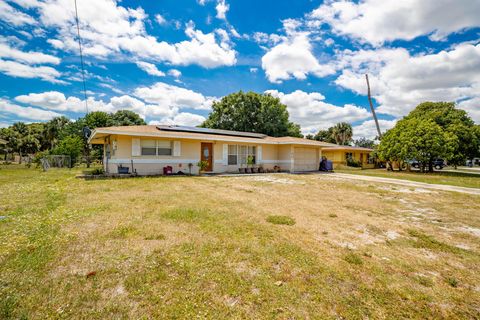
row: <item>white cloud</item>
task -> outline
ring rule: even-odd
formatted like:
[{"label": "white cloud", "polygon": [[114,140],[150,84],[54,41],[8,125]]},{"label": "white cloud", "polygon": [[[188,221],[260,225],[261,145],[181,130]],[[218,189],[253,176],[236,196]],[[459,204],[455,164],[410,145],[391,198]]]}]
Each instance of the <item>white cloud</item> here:
[{"label": "white cloud", "polygon": [[308,74],[312,74],[321,77],[335,73],[335,68],[330,64],[320,64],[312,52],[312,47],[308,38],[308,33],[295,33],[281,43],[269,50],[262,58],[262,67],[265,71],[269,82],[279,83],[283,80],[294,78],[301,80],[305,80]]},{"label": "white cloud", "polygon": [[156,14],[155,17],[156,22],[160,25],[164,25],[168,22],[167,21],[162,15],[158,14]]},{"label": "white cloud", "polygon": [[219,0],[216,6],[216,10],[217,12],[216,17],[219,19],[226,20],[226,14],[229,9],[229,5],[227,4],[225,0]]},{"label": "white cloud", "polygon": [[30,51],[26,52],[22,51],[17,48],[10,45],[10,43],[17,42],[12,38],[0,37],[0,71],[12,77],[33,78],[39,78],[46,81],[57,83],[66,83],[63,81],[57,79],[61,74],[54,68],[47,66],[37,66],[40,64],[59,64],[61,60],[57,57],[39,52]]},{"label": "white cloud", "polygon": [[145,62],[140,61],[136,62],[136,63],[138,67],[150,75],[162,77],[165,76],[165,73],[157,69],[157,67],[153,64]]},{"label": "white cloud", "polygon": [[254,32],[253,37],[254,41],[260,44],[267,44],[274,45],[278,43],[283,40],[287,40],[285,39],[287,38],[274,33],[270,34],[269,34],[262,32]]},{"label": "white cloud", "polygon": [[135,96],[136,96],[147,102],[161,106],[183,108],[188,108],[200,110],[210,110],[214,97],[206,97],[201,94],[194,91],[160,82],[158,82],[150,87],[140,87],[135,90]]},{"label": "white cloud", "polygon": [[[161,119],[163,123],[173,123],[187,125],[196,125],[206,120],[203,116],[187,112],[181,112],[181,108],[198,109],[202,110],[211,106],[212,98],[209,97],[205,98],[201,95],[189,90],[173,86],[168,86],[159,90],[168,95],[165,99],[157,99],[155,93],[161,94],[161,92],[152,92],[161,88],[157,83],[157,86],[152,87],[152,91],[139,90],[138,92],[153,95],[148,97],[150,104],[129,95],[114,96],[108,101],[100,100],[90,97],[87,100],[89,111],[94,111],[115,112],[119,110],[129,110],[135,112],[145,119],[148,117]],[[6,100],[0,99],[0,115],[4,106],[8,106],[5,111],[23,118],[27,118],[26,114],[30,114],[28,119],[47,120],[54,116],[58,116],[60,112],[85,113],[85,100],[80,99],[72,96],[66,97],[63,93],[56,91],[48,91],[40,93],[33,93],[18,96],[14,99],[27,107],[9,104]],[[32,108],[32,106],[41,108],[46,110]]]},{"label": "white cloud", "polygon": [[[138,59],[146,59],[158,62],[165,62],[176,65],[185,65],[196,64],[207,68],[211,68],[225,65],[229,66],[236,63],[236,53],[227,42],[219,40],[213,32],[206,34],[196,29],[192,22],[186,25],[185,33],[188,39],[177,43],[169,43],[161,41],[147,33],[145,26],[146,14],[142,8],[133,9],[124,7],[115,1],[107,0],[83,0],[78,8],[81,26],[84,54],[106,59],[107,56],[127,54],[130,59],[132,55]],[[74,9],[70,0],[47,0],[42,2],[38,2],[35,9],[39,14],[39,20],[46,27],[58,33],[49,42],[56,48],[72,52],[78,52],[76,36]]]},{"label": "white cloud", "polygon": [[66,82],[57,79],[61,74],[55,69],[51,67],[43,66],[32,66],[13,61],[9,61],[0,59],[0,71],[8,75],[13,77],[32,78],[39,78],[43,80],[55,83],[64,83]]},{"label": "white cloud", "polygon": [[[67,99],[63,93],[56,91],[47,91],[49,92],[37,93],[31,93],[27,95],[22,95],[15,97],[15,100],[24,104],[42,108],[62,112],[67,112],[82,113],[86,112],[85,100],[82,100],[76,97],[70,96]],[[100,111],[111,112],[116,110],[114,105],[105,103],[106,102],[89,97],[87,100],[89,111]]]},{"label": "white cloud", "polygon": [[149,122],[150,125],[165,124],[174,125],[195,126],[199,125],[205,121],[205,117],[202,116],[197,114],[183,112],[178,114],[173,117],[165,117],[160,120],[156,120],[152,121]]},{"label": "white cloud", "polygon": [[479,26],[478,12],[480,12],[480,1],[462,0],[447,0],[443,1],[433,0],[424,0],[420,1],[414,0],[363,0],[358,2],[348,1],[334,1],[330,0],[320,6],[309,15],[309,19],[318,21],[318,25],[325,23],[329,24],[334,32],[364,41],[375,45],[379,45],[387,41],[392,41],[397,39],[410,40],[423,35],[429,35],[431,40],[441,40],[451,33],[460,31],[467,28]]},{"label": "white cloud", "polygon": [[0,98],[0,112],[3,112],[16,115],[18,117],[27,119],[31,120],[35,120],[42,121],[49,120],[55,117],[60,116],[60,114],[52,111],[48,111],[30,107],[23,107],[13,104],[6,100]]},{"label": "white cloud", "polygon": [[[363,122],[363,123],[353,127],[353,139],[355,140],[364,137],[368,139],[375,139],[378,135],[378,134],[374,120],[368,120]],[[379,124],[382,134],[393,127],[396,124],[397,120],[384,120],[380,119]]]},{"label": "white cloud", "polygon": [[181,77],[182,73],[179,70],[175,69],[170,69],[169,71],[168,69],[168,73],[169,75],[175,77],[173,78],[177,78]]},{"label": "white cloud", "polygon": [[463,101],[462,100],[459,104],[458,102],[458,108],[462,109],[466,111],[467,111],[474,121],[478,124],[480,124],[480,95],[477,97]]},{"label": "white cloud", "polygon": [[[330,75],[335,73],[335,68],[332,63],[321,64],[312,53],[313,49],[309,38],[310,32],[300,32],[296,30],[301,26],[301,22],[293,19],[287,19],[282,22],[286,35],[274,40],[279,43],[270,49],[262,58],[262,67],[265,71],[267,77],[270,82],[280,83],[284,80],[294,79],[303,80],[310,74],[320,77]],[[272,42],[272,35],[269,36],[261,33],[255,33],[254,38],[258,43],[267,42]]]},{"label": "white cloud", "polygon": [[366,109],[356,106],[348,104],[342,107],[330,104],[324,101],[325,97],[321,93],[315,92],[308,93],[300,90],[287,94],[274,90],[268,90],[267,93],[279,98],[282,103],[286,105],[289,112],[291,121],[300,124],[304,133],[315,133],[320,129],[325,129],[339,122],[344,121],[351,123],[358,121],[367,119],[371,115]]},{"label": "white cloud", "polygon": [[17,49],[10,46],[6,43],[0,38],[0,57],[3,58],[11,59],[15,60],[19,62],[30,64],[55,64],[55,65],[59,64],[61,60],[55,56],[49,55],[43,53],[31,51],[25,52]]},{"label": "white cloud", "polygon": [[257,73],[258,72],[258,68],[254,67],[253,67],[248,70],[252,73]]},{"label": "white cloud", "polygon": [[[398,116],[405,115],[421,102],[428,101],[463,101],[462,106],[470,106],[474,103],[469,101],[480,97],[480,44],[475,45],[467,43],[456,46],[448,51],[442,51],[438,53],[411,56],[406,49],[385,49],[375,50],[345,51],[341,57],[339,64],[343,69],[342,73],[335,82],[338,85],[351,90],[359,94],[366,95],[365,73],[369,73],[370,81],[374,98],[379,103],[378,112]],[[472,112],[472,106],[468,111]]]},{"label": "white cloud", "polygon": [[[76,97],[71,96],[67,98],[63,93],[56,91],[47,91],[49,92],[37,93],[31,93],[27,95],[21,95],[16,97],[15,100],[21,103],[28,105],[56,111],[65,112],[84,113],[86,110],[85,101]],[[107,102],[90,97],[87,100],[88,107],[89,111],[95,111],[114,112],[120,110],[130,110],[140,114],[143,118],[148,114],[165,116],[166,115],[173,115],[172,111],[167,112],[158,107],[151,105],[147,105],[142,101],[127,95],[125,95],[112,97],[109,102]]]},{"label": "white cloud", "polygon": [[10,24],[17,27],[25,25],[33,25],[37,22],[30,16],[16,9],[4,1],[0,1],[0,20],[5,21]]}]

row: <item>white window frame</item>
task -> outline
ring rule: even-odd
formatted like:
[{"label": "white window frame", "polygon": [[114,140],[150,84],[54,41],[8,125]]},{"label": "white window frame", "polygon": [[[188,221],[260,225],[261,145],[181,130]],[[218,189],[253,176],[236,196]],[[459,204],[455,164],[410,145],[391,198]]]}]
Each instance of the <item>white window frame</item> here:
[{"label": "white window frame", "polygon": [[[172,147],[173,141],[168,140],[148,139],[140,139],[140,156],[173,156],[173,145]],[[155,141],[155,154],[143,154],[143,149],[142,142],[144,142],[145,141]],[[169,143],[170,147],[170,154],[159,154],[159,142],[161,141],[165,141]],[[154,147],[150,147],[148,148],[152,148]],[[167,148],[163,148],[161,149],[165,149]]]},{"label": "white window frame", "polygon": [[[228,145],[227,156],[227,165],[238,165],[239,161],[238,146],[239,145]],[[233,163],[230,162],[230,156],[235,156],[235,162]],[[235,150],[234,153],[231,153],[230,150],[231,146]]]},{"label": "white window frame", "polygon": [[[228,165],[247,165],[247,160],[249,156],[252,156],[254,160],[254,164],[258,163],[257,162],[257,146],[247,145],[228,145],[228,157],[227,161]],[[230,156],[234,156],[232,155],[236,155],[237,159],[236,158],[236,164],[230,163]],[[236,148],[236,154],[230,153],[230,147],[232,147],[233,146],[237,147]]]}]

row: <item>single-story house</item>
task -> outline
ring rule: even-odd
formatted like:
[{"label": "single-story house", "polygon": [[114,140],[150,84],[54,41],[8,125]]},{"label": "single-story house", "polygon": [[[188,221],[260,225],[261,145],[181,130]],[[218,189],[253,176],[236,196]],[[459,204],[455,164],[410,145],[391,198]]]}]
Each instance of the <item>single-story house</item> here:
[{"label": "single-story house", "polygon": [[351,159],[359,162],[362,168],[374,168],[375,165],[373,157],[370,156],[374,150],[373,149],[360,147],[335,145],[330,147],[323,148],[323,155],[333,162],[334,169],[341,165],[347,165],[347,159]]},{"label": "single-story house", "polygon": [[337,146],[329,143],[293,137],[272,137],[263,134],[170,125],[143,125],[141,126],[128,126],[97,128],[93,130],[88,143],[104,146],[104,168],[107,173],[117,173],[119,166],[129,167],[131,172],[135,171],[138,175],[161,174],[165,166],[171,166],[174,173],[181,172],[196,174],[199,170],[197,164],[201,159],[208,162],[207,172],[219,173],[230,172],[238,172],[238,168],[247,166],[247,158],[251,156],[256,166],[261,166],[265,169],[273,169],[276,165],[282,170],[292,172],[317,171],[322,157],[323,148]]}]

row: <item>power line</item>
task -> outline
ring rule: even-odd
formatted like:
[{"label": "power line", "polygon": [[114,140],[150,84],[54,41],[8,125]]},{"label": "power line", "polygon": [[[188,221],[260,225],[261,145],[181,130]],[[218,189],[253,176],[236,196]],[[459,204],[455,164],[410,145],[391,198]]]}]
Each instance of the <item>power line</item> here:
[{"label": "power line", "polygon": [[86,89],[85,72],[83,57],[82,47],[80,34],[79,23],[78,15],[77,2],[78,1],[74,0],[75,6],[76,22],[77,30],[78,40],[80,55],[81,65],[82,77],[84,93],[85,106],[86,110],[86,114],[88,114],[88,110],[87,93]]}]

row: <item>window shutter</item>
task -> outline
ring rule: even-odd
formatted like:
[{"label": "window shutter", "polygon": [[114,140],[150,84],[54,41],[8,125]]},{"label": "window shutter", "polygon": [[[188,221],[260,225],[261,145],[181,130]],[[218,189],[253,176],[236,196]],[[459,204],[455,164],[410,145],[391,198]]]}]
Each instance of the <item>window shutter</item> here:
[{"label": "window shutter", "polygon": [[223,163],[224,165],[228,165],[228,144],[223,144]]},{"label": "window shutter", "polygon": [[181,155],[181,141],[174,141],[173,152],[173,156],[178,157],[182,156]]},{"label": "window shutter", "polygon": [[263,159],[262,158],[263,154],[262,156],[262,146],[257,146],[257,158],[256,160],[257,164],[261,164]]},{"label": "window shutter", "polygon": [[132,138],[132,156],[141,156],[141,146],[140,139],[136,138]]}]

